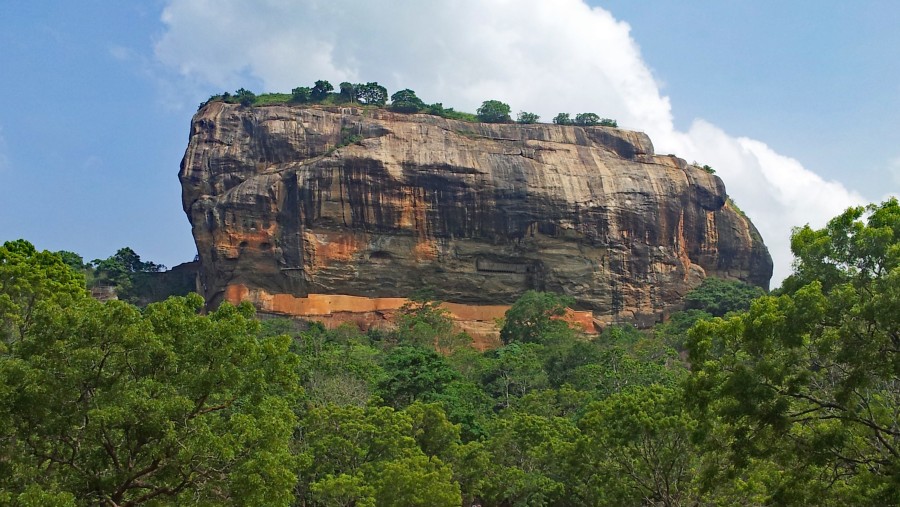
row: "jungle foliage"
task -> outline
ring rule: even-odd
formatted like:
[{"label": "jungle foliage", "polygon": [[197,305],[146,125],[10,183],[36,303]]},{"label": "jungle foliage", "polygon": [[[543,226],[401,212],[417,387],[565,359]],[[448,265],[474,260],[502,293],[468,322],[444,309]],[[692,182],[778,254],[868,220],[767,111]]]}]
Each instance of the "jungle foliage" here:
[{"label": "jungle foliage", "polygon": [[481,353],[466,335],[456,332],[438,302],[423,298],[406,305],[395,329],[363,333],[351,326],[334,329],[282,319],[254,320],[251,307],[225,305],[206,315],[198,296],[174,298],[139,309],[120,301],[101,303],[87,297],[74,257],[38,251],[24,240],[5,243],[0,255],[0,503],[16,505],[239,505],[365,506],[774,505],[895,505],[900,503],[900,310],[900,204],[894,201],[848,210],[822,229],[798,228],[792,238],[796,269],[780,290],[770,295],[732,282],[709,280],[687,296],[688,308],[651,330],[611,325],[592,339],[562,319],[569,299],[553,294],[528,292],[513,305],[502,324],[503,346]]}]

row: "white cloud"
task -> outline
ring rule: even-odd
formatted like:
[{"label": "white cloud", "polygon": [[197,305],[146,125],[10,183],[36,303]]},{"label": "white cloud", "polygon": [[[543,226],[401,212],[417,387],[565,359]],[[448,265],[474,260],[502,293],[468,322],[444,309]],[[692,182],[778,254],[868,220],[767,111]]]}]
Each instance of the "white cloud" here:
[{"label": "white cloud", "polygon": [[660,147],[663,153],[673,152],[684,158],[712,166],[724,181],[729,194],[743,211],[747,213],[763,236],[775,263],[773,287],[789,274],[792,257],[790,251],[790,234],[793,227],[808,224],[814,227],[822,227],[831,218],[850,206],[864,204],[865,198],[837,182],[825,180],[813,172],[805,169],[799,161],[777,153],[762,142],[744,137],[733,137],[706,121],[696,119],[686,133],[673,132],[671,136],[659,135],[667,142]]},{"label": "white cloud", "polygon": [[167,29],[156,46],[156,57],[188,79],[221,89],[233,89],[259,82],[266,91],[286,91],[322,78],[332,81],[378,81],[392,91],[412,87],[425,102],[440,101],[459,110],[474,111],[484,99],[499,99],[511,104],[514,110],[536,111],[546,122],[557,113],[593,111],[604,117],[616,118],[622,127],[648,132],[660,153],[672,153],[713,166],[725,182],[729,192],[759,228],[776,262],[774,285],[790,272],[789,234],[792,226],[810,223],[817,227],[848,206],[863,202],[861,196],[804,168],[797,160],[777,154],[761,141],[729,135],[706,121],[696,119],[687,132],[674,130],[670,101],[661,91],[630,33],[630,27],[601,8],[592,8],[580,0],[463,0],[436,2],[413,0],[329,0],[246,2],[238,0],[171,0],[162,17]]}]

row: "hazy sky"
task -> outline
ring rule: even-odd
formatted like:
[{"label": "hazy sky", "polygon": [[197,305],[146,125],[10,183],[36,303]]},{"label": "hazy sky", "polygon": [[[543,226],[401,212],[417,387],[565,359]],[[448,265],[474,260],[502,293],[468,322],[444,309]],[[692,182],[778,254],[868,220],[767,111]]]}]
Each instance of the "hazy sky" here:
[{"label": "hazy sky", "polygon": [[790,271],[789,236],[792,225],[820,225],[849,205],[882,200],[900,189],[900,3],[892,0],[855,2],[747,0],[730,2],[646,0],[497,0],[293,1],[185,0],[130,2],[87,0],[80,2],[3,2],[0,36],[0,241],[24,237],[43,249],[76,251],[88,259],[107,257],[123,246],[131,246],[145,259],[171,266],[194,258],[195,248],[181,204],[177,174],[195,107],[212,94],[243,87],[258,91],[284,91],[319,80],[378,81],[390,91],[412,87],[422,99],[473,112],[484,99],[500,99],[517,110],[535,111],[547,122],[558,112],[592,112],[617,119],[621,127],[648,132],[658,151],[715,167],[731,195],[758,226],[776,261],[775,285]]}]

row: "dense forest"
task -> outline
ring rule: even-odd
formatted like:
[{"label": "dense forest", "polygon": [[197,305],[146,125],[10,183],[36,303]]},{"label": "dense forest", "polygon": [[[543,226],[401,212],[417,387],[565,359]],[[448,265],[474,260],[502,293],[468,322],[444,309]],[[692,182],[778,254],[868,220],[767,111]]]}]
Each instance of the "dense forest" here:
[{"label": "dense forest", "polygon": [[[891,201],[846,211],[821,229],[797,228],[792,238],[794,273],[771,295],[736,282],[710,279],[685,297],[684,309],[650,330],[640,330],[626,324],[610,326],[595,338],[585,337],[559,318],[569,301],[562,295],[526,292],[505,315],[501,348],[481,353],[468,346],[470,338],[455,331],[438,303],[423,297],[403,308],[394,330],[369,332],[256,316],[249,305],[224,305],[208,313],[200,296],[173,297],[141,308],[122,301],[97,302],[85,289],[84,271],[60,253],[40,251],[23,239],[0,246],[0,504],[25,506],[244,505],[348,506],[900,505],[900,203]],[[125,270],[152,270],[155,265],[137,265]]]}]

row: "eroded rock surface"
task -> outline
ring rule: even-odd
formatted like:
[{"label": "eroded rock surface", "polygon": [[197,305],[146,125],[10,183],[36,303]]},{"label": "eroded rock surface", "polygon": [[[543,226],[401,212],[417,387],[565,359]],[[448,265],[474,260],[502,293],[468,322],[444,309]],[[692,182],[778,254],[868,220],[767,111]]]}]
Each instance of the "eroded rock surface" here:
[{"label": "eroded rock surface", "polygon": [[656,156],[646,134],[612,128],[541,125],[474,124],[425,115],[404,115],[381,110],[287,106],[244,107],[213,101],[196,114],[180,174],[184,208],[192,224],[201,263],[200,283],[210,304],[218,304],[230,293],[258,302],[278,294],[304,299],[312,295],[343,295],[370,298],[406,298],[426,288],[441,300],[464,305],[506,305],[530,288],[573,295],[579,310],[591,310],[600,323],[614,318],[652,321],[707,276],[737,279],[767,288],[773,262],[752,222],[728,204],[722,180],[673,156]]}]

